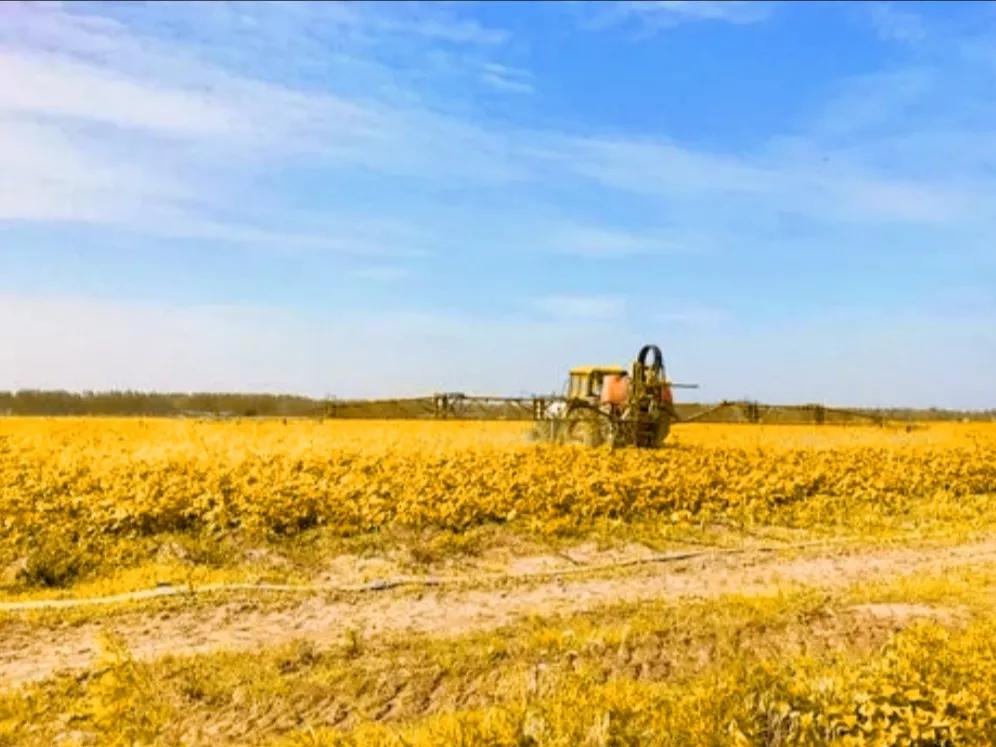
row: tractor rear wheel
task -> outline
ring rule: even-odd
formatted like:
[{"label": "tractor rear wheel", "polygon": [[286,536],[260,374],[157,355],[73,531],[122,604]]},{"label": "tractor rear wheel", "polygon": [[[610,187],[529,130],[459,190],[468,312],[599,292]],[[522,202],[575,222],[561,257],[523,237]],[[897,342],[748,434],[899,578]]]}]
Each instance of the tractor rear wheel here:
[{"label": "tractor rear wheel", "polygon": [[589,447],[596,447],[606,444],[613,445],[615,440],[615,431],[613,421],[608,415],[593,407],[579,406],[568,410],[565,414],[564,442],[580,444]]},{"label": "tractor rear wheel", "polygon": [[608,431],[606,419],[598,416],[591,416],[571,420],[567,430],[567,442],[576,443],[589,447],[597,447],[609,440],[611,435]]}]

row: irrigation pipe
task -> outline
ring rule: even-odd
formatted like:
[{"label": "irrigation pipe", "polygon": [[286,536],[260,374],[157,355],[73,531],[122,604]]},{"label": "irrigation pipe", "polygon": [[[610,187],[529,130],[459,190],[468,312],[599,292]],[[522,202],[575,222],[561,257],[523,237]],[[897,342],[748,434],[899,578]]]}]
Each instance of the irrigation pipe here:
[{"label": "irrigation pipe", "polygon": [[0,613],[50,609],[61,609],[107,605],[169,597],[229,591],[258,591],[282,593],[360,593],[382,591],[405,587],[431,587],[452,586],[466,583],[524,581],[540,578],[552,578],[608,571],[633,566],[683,561],[703,557],[712,557],[803,549],[808,547],[841,544],[828,541],[811,542],[743,548],[723,548],[707,550],[669,552],[598,564],[581,565],[570,568],[518,573],[487,573],[470,576],[399,577],[377,580],[354,585],[250,583],[210,583],[197,586],[189,585],[160,585],[152,588],[104,596],[62,599],[39,599],[0,603]]}]

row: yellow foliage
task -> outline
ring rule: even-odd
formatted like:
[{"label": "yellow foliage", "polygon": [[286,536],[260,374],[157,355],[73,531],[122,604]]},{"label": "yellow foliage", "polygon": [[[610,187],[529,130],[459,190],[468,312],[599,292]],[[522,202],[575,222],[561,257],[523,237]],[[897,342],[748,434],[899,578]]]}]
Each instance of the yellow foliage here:
[{"label": "yellow foliage", "polygon": [[516,521],[538,532],[556,532],[602,518],[626,520],[658,516],[670,523],[703,522],[719,518],[807,526],[852,521],[858,516],[896,517],[919,505],[923,516],[955,511],[963,518],[987,507],[977,499],[996,492],[996,426],[937,426],[913,432],[872,428],[757,427],[697,425],[680,427],[671,446],[659,451],[617,451],[528,443],[521,424],[500,423],[289,421],[204,422],[171,420],[58,419],[11,419],[0,421],[0,561],[9,562],[31,551],[40,583],[51,585],[78,572],[79,551],[112,537],[127,538],[167,533],[289,535],[318,526],[345,535],[396,525],[462,529],[477,523]]},{"label": "yellow foliage", "polygon": [[863,661],[844,659],[834,667],[816,661],[792,660],[735,666],[682,682],[639,682],[621,677],[596,685],[586,676],[568,676],[553,684],[548,693],[528,701],[483,709],[449,712],[399,726],[365,724],[347,734],[330,730],[290,735],[280,745],[414,747],[442,744],[532,745],[549,747],[625,745],[779,745],[783,747],[816,747],[820,745],[902,747],[954,747],[996,744],[996,628],[988,621],[953,634],[933,623],[922,623],[894,636],[881,655]]},{"label": "yellow foliage", "polygon": [[[114,541],[122,545],[163,534],[212,538],[241,534],[273,538],[315,529],[346,536],[395,526],[464,529],[479,524],[512,522],[542,534],[579,528],[598,520],[659,520],[668,527],[719,521],[834,529],[950,520],[955,527],[991,528],[996,487],[996,425],[936,425],[923,430],[831,427],[681,425],[661,451],[587,449],[528,442],[523,424],[458,422],[256,421],[228,422],[122,419],[0,419],[0,571],[13,565],[30,584],[59,586],[75,578]],[[490,744],[495,745],[727,744],[738,745],[982,745],[996,742],[996,624],[982,619],[955,631],[927,622],[900,632],[871,657],[810,660],[788,655],[767,659],[741,653],[739,630],[708,629],[704,639],[716,640],[714,665],[671,678],[607,664],[626,658],[624,643],[592,647],[620,652],[541,676],[509,664],[505,685],[530,683],[477,707],[458,704],[398,724],[361,723],[354,729],[279,727],[287,744],[362,745]],[[134,661],[117,641],[108,638],[105,656],[88,678],[59,677],[20,692],[0,692],[0,744],[52,744],[51,729],[71,743],[67,723],[107,744],[183,744],[182,718],[194,705],[243,717],[252,712],[225,682],[255,679],[263,665],[240,654],[174,663]],[[268,686],[296,707],[336,691],[342,697],[346,675],[360,668],[365,654],[357,639],[343,649],[346,662],[304,654],[297,659],[316,669],[313,682],[270,657]],[[537,661],[569,645],[562,623],[556,621],[529,640]],[[500,680],[502,667],[488,658],[477,665],[491,683]],[[472,669],[458,658],[442,669],[458,679]],[[178,668],[192,671],[181,688],[169,690]],[[361,695],[371,690],[360,677],[354,690]],[[436,692],[435,677],[425,676],[427,693]],[[652,630],[656,639],[676,626]]]}]

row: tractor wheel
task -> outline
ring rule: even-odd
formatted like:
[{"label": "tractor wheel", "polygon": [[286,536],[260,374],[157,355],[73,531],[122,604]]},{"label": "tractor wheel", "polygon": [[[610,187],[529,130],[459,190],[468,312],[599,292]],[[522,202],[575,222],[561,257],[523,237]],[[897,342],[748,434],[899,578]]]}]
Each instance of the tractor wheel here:
[{"label": "tractor wheel", "polygon": [[614,431],[611,419],[595,410],[581,409],[568,414],[564,441],[568,443],[574,443],[594,448],[605,444],[614,445]]},{"label": "tractor wheel", "polygon": [[566,441],[569,443],[574,443],[589,447],[596,447],[600,445],[602,441],[602,435],[597,420],[589,417],[573,419],[569,422],[566,435]]}]

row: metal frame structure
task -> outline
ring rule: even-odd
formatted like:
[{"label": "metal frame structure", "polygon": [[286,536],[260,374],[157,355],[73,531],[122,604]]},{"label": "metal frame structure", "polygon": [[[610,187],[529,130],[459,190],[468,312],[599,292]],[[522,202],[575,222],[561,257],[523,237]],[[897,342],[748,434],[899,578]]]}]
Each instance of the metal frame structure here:
[{"label": "metal frame structure", "polygon": [[461,392],[441,392],[428,397],[373,400],[330,400],[325,403],[324,416],[331,418],[416,418],[444,420],[531,420],[544,425],[535,429],[540,437],[556,441],[575,441],[594,446],[602,444],[655,448],[660,446],[669,433],[672,423],[707,422],[780,423],[804,423],[817,424],[862,421],[883,425],[885,419],[880,415],[816,404],[798,405],[772,405],[746,400],[726,400],[693,413],[687,413],[688,405],[682,406],[683,414],[676,409],[671,399],[671,389],[697,387],[697,385],[673,383],[667,379],[661,349],[655,345],[644,345],[630,368],[623,401],[602,401],[601,391],[607,376],[626,376],[626,369],[619,366],[580,366],[570,370],[564,393],[518,397],[467,395]]}]

